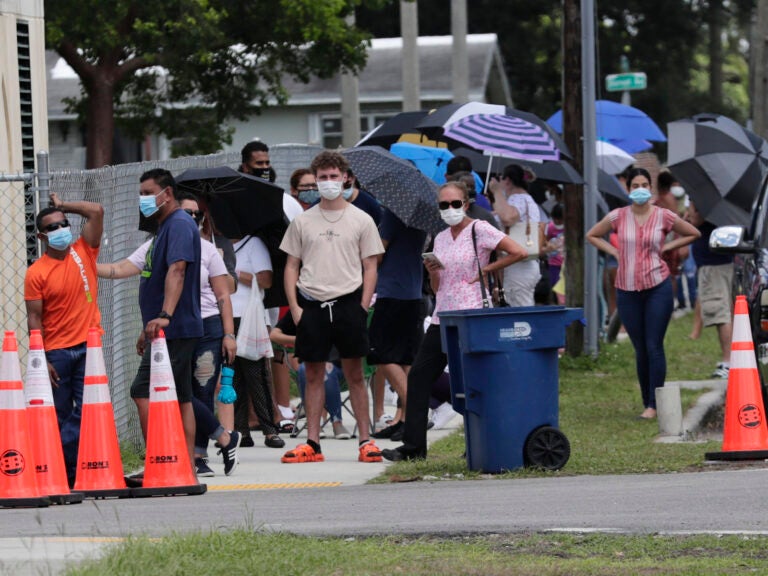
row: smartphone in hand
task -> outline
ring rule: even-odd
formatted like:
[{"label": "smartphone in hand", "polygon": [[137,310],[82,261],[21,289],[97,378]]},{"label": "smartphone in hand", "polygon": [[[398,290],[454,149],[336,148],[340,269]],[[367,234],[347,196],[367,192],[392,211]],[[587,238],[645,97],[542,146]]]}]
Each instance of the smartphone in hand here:
[{"label": "smartphone in hand", "polygon": [[422,257],[425,262],[427,261],[431,261],[437,264],[440,269],[444,268],[444,265],[442,263],[433,252],[425,252],[427,253],[422,253]]}]

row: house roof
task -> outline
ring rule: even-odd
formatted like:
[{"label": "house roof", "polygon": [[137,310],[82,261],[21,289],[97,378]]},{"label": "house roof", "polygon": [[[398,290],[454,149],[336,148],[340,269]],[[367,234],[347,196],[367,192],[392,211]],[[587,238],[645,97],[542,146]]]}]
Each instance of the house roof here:
[{"label": "house roof", "polygon": [[[360,104],[402,102],[402,38],[388,38],[384,39],[373,39],[366,66],[358,76]],[[509,105],[513,104],[499,48],[496,34],[469,34],[467,38],[467,50],[469,65],[469,99]],[[423,101],[452,101],[451,61],[452,57],[452,36],[426,36],[418,38],[420,86],[420,96]],[[48,72],[47,89],[49,119],[56,120],[74,118],[74,114],[66,113],[64,99],[78,96],[80,92],[78,78],[62,58],[54,51],[46,51],[46,64]],[[341,85],[340,74],[328,79],[313,78],[306,85],[291,78],[283,78],[283,84],[289,96],[287,106],[304,106],[336,104],[340,103]]]}]

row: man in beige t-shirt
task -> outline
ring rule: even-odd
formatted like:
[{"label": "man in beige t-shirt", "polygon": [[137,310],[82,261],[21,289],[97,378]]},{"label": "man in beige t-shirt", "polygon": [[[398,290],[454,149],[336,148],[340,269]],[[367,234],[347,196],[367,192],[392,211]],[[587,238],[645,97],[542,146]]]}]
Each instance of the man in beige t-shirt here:
[{"label": "man in beige t-shirt", "polygon": [[307,384],[304,402],[307,416],[308,441],[287,452],[281,460],[285,463],[319,462],[324,460],[319,444],[320,422],[325,399],[324,382],[325,364],[334,345],[339,353],[360,435],[359,462],[381,462],[381,452],[369,438],[368,394],[363,380],[362,359],[368,352],[367,314],[377,281],[377,256],[385,252],[375,224],[370,216],[344,200],[342,193],[348,167],[346,159],[340,153],[325,151],[316,156],[310,167],[316,178],[321,202],[293,219],[279,248],[288,254],[284,278],[286,294],[293,319],[297,326],[295,353],[306,365]]}]

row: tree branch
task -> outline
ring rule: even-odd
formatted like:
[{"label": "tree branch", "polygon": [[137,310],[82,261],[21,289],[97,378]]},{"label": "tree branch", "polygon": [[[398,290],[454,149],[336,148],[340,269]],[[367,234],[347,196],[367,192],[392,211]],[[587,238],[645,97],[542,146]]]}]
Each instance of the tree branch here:
[{"label": "tree branch", "polygon": [[80,78],[84,80],[93,78],[97,71],[96,67],[88,63],[80,54],[75,46],[69,40],[63,40],[57,48],[57,51],[77,74]]}]

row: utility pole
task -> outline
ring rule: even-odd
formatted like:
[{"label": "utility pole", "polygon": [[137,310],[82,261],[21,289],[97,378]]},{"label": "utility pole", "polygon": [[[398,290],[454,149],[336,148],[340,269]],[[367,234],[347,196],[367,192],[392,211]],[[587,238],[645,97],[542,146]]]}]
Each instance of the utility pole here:
[{"label": "utility pole", "polygon": [[[584,157],[583,172],[585,183],[582,199],[586,197],[584,203],[584,234],[597,222],[597,208],[596,204],[598,171],[596,153],[596,117],[595,98],[596,94],[595,59],[595,0],[581,0],[582,51],[582,98],[584,139],[583,144],[583,153]],[[584,350],[587,355],[596,356],[598,352],[599,320],[598,268],[597,251],[595,246],[584,244],[584,313],[586,320]]]},{"label": "utility pole", "polygon": [[401,33],[403,45],[403,65],[402,72],[403,94],[403,111],[417,111],[421,109],[420,102],[419,58],[418,49],[418,0],[400,0],[400,13]]},{"label": "utility pole", "polygon": [[[360,139],[360,125],[359,92],[358,78],[355,74],[348,72],[343,72],[341,78],[341,105],[342,127],[342,145],[345,147],[353,147]],[[351,27],[355,25],[355,14],[353,12],[345,18],[347,25]]]},{"label": "utility pole", "polygon": [[467,0],[451,0],[451,14],[452,48],[452,75],[453,103],[463,103],[469,101],[469,66],[467,50]]},{"label": "utility pole", "polygon": [[[582,94],[581,49],[581,0],[563,0],[563,47],[563,89],[562,93],[563,125],[563,137],[573,156],[575,168],[579,173],[583,173],[582,113],[583,109]],[[582,307],[584,303],[584,187],[577,185],[566,185],[564,192],[565,212],[564,216],[566,257],[566,304],[570,307]],[[566,352],[572,356],[582,355],[584,348],[584,329],[580,323],[572,323],[566,330]]]}]

